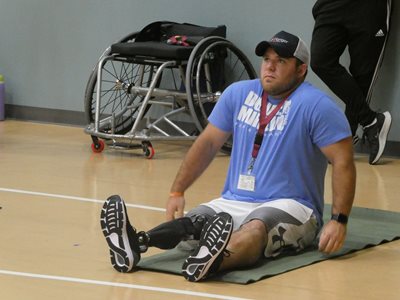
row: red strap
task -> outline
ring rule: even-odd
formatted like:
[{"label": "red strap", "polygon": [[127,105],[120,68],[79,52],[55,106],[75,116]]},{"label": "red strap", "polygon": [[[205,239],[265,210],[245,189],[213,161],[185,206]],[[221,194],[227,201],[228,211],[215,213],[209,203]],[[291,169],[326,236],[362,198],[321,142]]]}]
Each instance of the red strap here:
[{"label": "red strap", "polygon": [[171,36],[167,41],[168,44],[175,45],[189,46],[189,43],[187,43],[187,36],[175,35],[176,36]]},{"label": "red strap", "polygon": [[270,114],[267,115],[266,112],[267,107],[268,97],[267,93],[263,92],[262,97],[261,109],[259,121],[259,126],[255,139],[253,147],[252,156],[254,160],[256,159],[263,140],[264,132],[266,127],[275,116],[287,99],[288,97],[284,98],[273,110]]}]

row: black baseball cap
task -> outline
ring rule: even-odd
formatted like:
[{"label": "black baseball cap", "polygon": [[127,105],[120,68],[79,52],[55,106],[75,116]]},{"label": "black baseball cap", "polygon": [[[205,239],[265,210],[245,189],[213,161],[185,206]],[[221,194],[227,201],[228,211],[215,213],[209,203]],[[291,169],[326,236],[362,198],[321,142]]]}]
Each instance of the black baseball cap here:
[{"label": "black baseball cap", "polygon": [[304,63],[308,65],[310,57],[309,51],[304,41],[297,36],[290,33],[283,31],[281,31],[276,34],[268,41],[262,41],[256,46],[255,52],[257,56],[263,56],[268,48],[272,47],[276,53],[280,56],[285,58],[296,57]]}]

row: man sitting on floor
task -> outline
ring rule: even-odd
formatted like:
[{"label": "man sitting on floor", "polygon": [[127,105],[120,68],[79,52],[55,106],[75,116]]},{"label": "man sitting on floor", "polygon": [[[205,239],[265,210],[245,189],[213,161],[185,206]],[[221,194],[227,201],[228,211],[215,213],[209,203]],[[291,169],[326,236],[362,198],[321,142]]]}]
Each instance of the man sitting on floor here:
[{"label": "man sitting on floor", "polygon": [[[209,118],[209,124],[193,144],[185,157],[173,184],[166,209],[168,221],[147,232],[138,232],[131,226],[123,200],[117,195],[109,197],[105,203],[101,215],[101,225],[110,249],[112,266],[120,272],[129,272],[138,264],[141,254],[151,247],[171,249],[184,240],[198,240],[198,246],[182,265],[182,273],[188,281],[199,281],[219,271],[254,265],[262,257],[274,257],[286,251],[299,251],[312,245],[320,231],[319,250],[325,253],[332,253],[342,248],[346,235],[346,223],[351,210],[355,189],[355,171],[351,130],[344,114],[334,102],[324,93],[305,81],[309,60],[309,52],[304,42],[298,36],[282,31],[267,41],[260,41],[255,50],[257,55],[262,57],[260,79],[237,82],[226,89],[217,103]],[[183,216],[185,204],[184,193],[208,166],[232,133],[233,145],[227,178],[221,197],[200,205]],[[332,168],[332,219],[323,227],[322,215],[324,204],[324,181],[328,160]]]}]

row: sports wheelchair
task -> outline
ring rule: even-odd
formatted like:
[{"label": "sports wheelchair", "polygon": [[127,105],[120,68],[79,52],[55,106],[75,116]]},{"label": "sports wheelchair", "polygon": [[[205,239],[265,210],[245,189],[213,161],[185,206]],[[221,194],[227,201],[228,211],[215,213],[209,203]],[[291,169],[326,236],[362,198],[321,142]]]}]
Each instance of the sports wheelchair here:
[{"label": "sports wheelchair", "polygon": [[[191,24],[162,21],[149,24],[140,31],[128,35],[110,46],[104,51],[89,78],[86,88],[84,101],[86,117],[88,124],[84,131],[92,137],[92,152],[102,152],[105,146],[121,149],[141,148],[146,158],[152,158],[155,152],[151,141],[160,140],[194,140],[207,124],[208,117],[224,89],[232,83],[240,80],[257,78],[256,72],[247,57],[232,43],[226,39],[226,27],[223,25],[215,27],[205,27]],[[231,140],[224,144],[222,150],[229,153],[232,147]]]}]

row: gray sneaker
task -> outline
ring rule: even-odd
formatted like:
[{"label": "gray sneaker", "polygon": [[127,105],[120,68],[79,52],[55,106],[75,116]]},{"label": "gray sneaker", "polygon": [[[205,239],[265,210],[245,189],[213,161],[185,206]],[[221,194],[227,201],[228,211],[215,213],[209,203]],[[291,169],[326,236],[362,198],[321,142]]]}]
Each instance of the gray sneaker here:
[{"label": "gray sneaker", "polygon": [[372,166],[377,163],[382,155],[386,144],[387,138],[388,133],[390,129],[392,121],[391,115],[388,111],[383,113],[377,113],[376,122],[372,125],[364,128],[364,137],[366,137],[369,143],[370,154],[369,158],[369,162]]},{"label": "gray sneaker", "polygon": [[225,249],[230,239],[233,229],[233,221],[231,216],[227,213],[222,212],[213,216],[204,226],[202,230],[198,246],[194,253],[186,259],[182,266],[182,275],[189,281],[195,282],[205,278],[210,273],[217,270],[222,261]]}]

